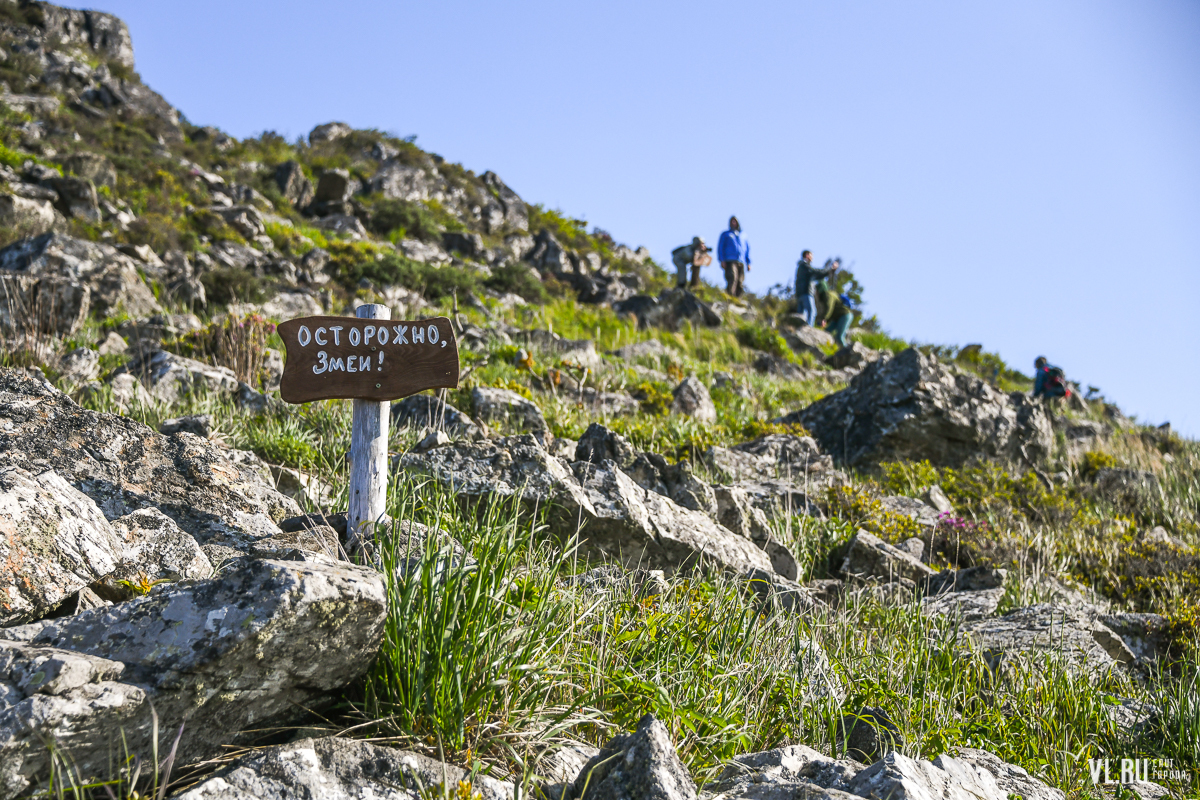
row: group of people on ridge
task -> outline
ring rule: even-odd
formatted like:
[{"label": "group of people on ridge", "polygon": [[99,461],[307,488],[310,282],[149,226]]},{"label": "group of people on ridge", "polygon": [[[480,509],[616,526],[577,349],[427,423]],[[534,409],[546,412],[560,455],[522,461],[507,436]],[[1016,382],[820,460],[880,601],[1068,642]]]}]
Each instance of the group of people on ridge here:
[{"label": "group of people on ridge", "polygon": [[[847,294],[839,294],[830,289],[829,279],[833,278],[841,266],[839,259],[829,259],[820,269],[813,267],[811,250],[804,250],[797,266],[795,281],[795,294],[798,312],[808,325],[825,327],[840,347],[848,346],[848,331],[854,317],[855,303]],[[735,215],[730,217],[728,229],[720,235],[717,247],[717,257],[723,269],[726,285],[725,292],[734,298],[744,295],[746,273],[751,270],[750,246]],[[678,288],[698,286],[701,268],[712,263],[711,250],[701,236],[695,236],[690,243],[672,250],[672,261],[676,268]]]}]

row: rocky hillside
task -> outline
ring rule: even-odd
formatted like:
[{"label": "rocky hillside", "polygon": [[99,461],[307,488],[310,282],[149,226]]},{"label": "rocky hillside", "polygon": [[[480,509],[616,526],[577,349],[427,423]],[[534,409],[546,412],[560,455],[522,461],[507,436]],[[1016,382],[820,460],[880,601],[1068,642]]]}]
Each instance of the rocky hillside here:
[{"label": "rocky hillside", "polygon": [[[1056,404],[1029,397],[1030,380],[979,347],[913,346],[863,321],[846,349],[798,319],[780,297],[729,299],[712,286],[677,291],[645,251],[523,199],[491,171],[478,175],[399,138],[329,122],[295,143],[272,134],[242,141],[190,122],[139,80],[125,24],[103,13],[0,0],[0,781],[0,797],[417,797],[684,800],[794,798],[1085,798],[1127,789],[1141,797],[1192,796],[1200,787],[1200,702],[1196,674],[1200,565],[1200,447],[1163,429],[1140,426],[1095,392]],[[277,395],[283,360],[275,323],[306,314],[350,314],[362,302],[387,303],[395,317],[450,316],[462,347],[460,388],[398,400],[391,409],[389,512],[362,546],[346,532],[349,402],[285,405]]]}]

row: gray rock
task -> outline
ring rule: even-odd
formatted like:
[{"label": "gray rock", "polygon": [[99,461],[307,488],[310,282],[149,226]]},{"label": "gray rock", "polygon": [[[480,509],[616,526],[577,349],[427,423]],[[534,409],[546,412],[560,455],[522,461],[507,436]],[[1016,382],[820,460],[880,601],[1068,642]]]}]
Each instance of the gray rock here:
[{"label": "gray rock", "polygon": [[54,277],[89,288],[91,307],[100,314],[119,309],[134,317],[149,315],[161,310],[151,291],[140,278],[133,260],[109,245],[77,239],[57,233],[48,233],[29,239],[25,239],[0,250],[0,270],[35,277]]},{"label": "gray rock", "polygon": [[29,789],[47,776],[50,766],[45,740],[50,740],[87,774],[92,769],[97,776],[108,777],[107,766],[116,754],[112,748],[114,730],[134,734],[150,712],[145,688],[121,681],[125,664],[70,651],[0,640],[0,799],[29,796]]},{"label": "gray rock", "polygon": [[112,399],[118,408],[127,411],[138,406],[146,406],[153,403],[154,399],[144,387],[133,375],[126,373],[118,373],[108,376],[107,385]]},{"label": "gray rock", "polygon": [[500,206],[503,212],[502,220],[489,219],[487,225],[489,233],[497,233],[497,228],[504,227],[517,231],[527,231],[529,227],[527,206],[516,192],[509,187],[493,172],[487,171],[479,177],[489,189],[495,202]]},{"label": "gray rock", "polygon": [[152,350],[138,355],[115,373],[126,372],[135,375],[156,399],[169,403],[178,402],[190,394],[200,391],[222,394],[232,394],[238,390],[239,382],[233,371],[225,367],[214,366],[162,350]]},{"label": "gray rock", "polygon": [[213,572],[213,566],[193,537],[182,531],[174,521],[156,508],[144,508],[112,521],[112,528],[120,544],[119,562],[114,570],[94,585],[96,591],[105,601],[118,602],[130,599],[137,595],[123,582],[138,584],[209,578]]},{"label": "gray rock", "polygon": [[881,708],[865,707],[855,713],[843,715],[837,733],[838,745],[844,748],[849,758],[866,763],[872,763],[889,753],[903,749],[905,742],[904,737],[885,711]]},{"label": "gray rock", "polygon": [[252,241],[257,237],[265,233],[265,222],[260,212],[251,205],[237,205],[226,208],[215,209],[215,211],[224,221],[247,241]]},{"label": "gray rock", "polygon": [[348,171],[344,169],[326,169],[321,175],[317,185],[315,200],[319,203],[342,203],[350,199],[354,188]]},{"label": "gray rock", "polygon": [[960,466],[969,459],[987,457],[1036,462],[1048,456],[1054,439],[1044,407],[1022,393],[1002,394],[977,377],[943,365],[912,347],[893,358],[872,363],[855,377],[848,388],[822,398],[803,410],[783,417],[782,422],[802,422],[826,451],[850,466],[865,466],[887,461],[928,459],[937,466]]},{"label": "gray rock", "polygon": [[183,431],[204,438],[210,438],[213,429],[211,416],[207,414],[200,414],[168,419],[159,424],[159,432],[164,435],[170,435]]},{"label": "gray rock", "polygon": [[71,350],[61,356],[58,362],[58,370],[62,379],[71,384],[80,384],[93,380],[98,377],[100,371],[99,358],[100,354],[96,351],[85,347],[79,347]]},{"label": "gray rock", "polygon": [[77,177],[62,177],[53,179],[49,182],[59,198],[56,208],[67,217],[71,217],[95,223],[101,221],[98,198],[95,187],[90,180]]},{"label": "gray rock", "polygon": [[841,573],[849,578],[887,582],[903,579],[917,583],[922,583],[934,574],[933,570],[906,552],[884,542],[872,534],[860,529],[851,540],[840,568]]},{"label": "gray rock", "polygon": [[[91,291],[88,286],[66,279],[50,276],[38,277],[0,272],[0,330],[10,337],[20,337],[33,333],[43,333],[63,337],[71,335],[79,329],[87,318],[91,305]],[[10,338],[9,346],[14,345]]]},{"label": "gray rock", "polygon": [[477,439],[484,437],[484,431],[467,415],[433,395],[420,394],[414,395],[392,405],[391,412],[392,424],[398,427],[410,426],[417,429],[426,428],[444,431],[455,438]]},{"label": "gray rock", "polygon": [[623,360],[630,361],[640,358],[657,359],[662,356],[679,355],[676,350],[665,345],[656,339],[650,339],[645,341],[626,345],[614,350],[611,354]]},{"label": "gray rock", "polygon": [[623,469],[628,469],[640,454],[627,439],[598,423],[591,423],[577,444],[574,455],[574,461],[598,464],[610,459]]},{"label": "gray rock", "polygon": [[911,537],[896,545],[901,550],[918,560],[923,560],[925,549],[925,543],[919,537]]},{"label": "gray rock", "polygon": [[102,155],[86,152],[78,152],[68,157],[63,161],[63,165],[67,172],[90,181],[97,187],[107,187],[111,190],[116,191],[117,170],[110,159]]},{"label": "gray rock", "polygon": [[511,390],[487,387],[478,387],[472,390],[471,396],[473,412],[477,418],[489,424],[502,423],[518,430],[537,432],[547,431],[548,427],[540,409],[534,402]]},{"label": "gray rock", "polygon": [[[144,691],[156,710],[162,729],[173,732],[184,724],[177,762],[208,758],[239,742],[239,732],[288,722],[325,701],[328,693],[354,680],[368,668],[381,641],[387,608],[383,582],[377,572],[345,564],[247,560],[218,579],[160,587],[145,597],[64,618],[0,630],[0,638],[93,656],[88,683],[116,676],[106,664],[117,661],[124,669],[119,673],[126,692]],[[123,724],[71,751],[73,765],[81,778],[108,777],[111,733],[119,728],[131,753],[150,754],[150,709],[148,703],[130,710]],[[74,742],[71,729],[39,727],[35,734],[5,725],[0,726],[0,761],[11,774],[35,781],[46,776],[49,753],[40,737],[61,735],[60,746]],[[85,722],[97,712],[102,718],[113,713],[94,694],[78,714]]]},{"label": "gray rock", "polygon": [[784,358],[767,353],[759,353],[752,364],[754,370],[761,373],[792,381],[800,381],[809,379],[813,374]]},{"label": "gray rock", "polygon": [[1148,666],[1159,661],[1165,662],[1170,655],[1171,641],[1168,631],[1169,625],[1167,619],[1157,614],[1143,613],[1121,613],[1102,616],[1098,619],[1105,627],[1117,634],[1139,663]]},{"label": "gray rock", "polygon": [[1004,588],[996,588],[973,591],[955,591],[922,598],[921,612],[928,616],[943,616],[951,619],[968,620],[977,620],[993,616],[998,608],[1005,593]]},{"label": "gray rock", "polygon": [[110,331],[97,348],[98,355],[117,355],[125,353],[128,349],[128,345],[124,338],[114,331]]},{"label": "gray rock", "polygon": [[1100,622],[1098,610],[1088,606],[1057,606],[1049,604],[1039,604],[1014,610],[1003,616],[965,622],[958,630],[959,641],[979,649],[994,668],[1002,667],[1006,659],[1016,654],[1025,654],[1035,658],[1061,657],[1069,668],[1090,674],[1103,675],[1122,665],[1132,665],[1137,659],[1118,635]]},{"label": "gray rock", "polygon": [[246,548],[253,540],[278,534],[275,520],[300,514],[295,502],[276,492],[255,470],[232,463],[227,453],[205,440],[184,433],[165,438],[134,419],[82,409],[60,392],[12,370],[0,370],[0,462],[30,469],[35,463],[48,466],[94,501],[110,521],[144,507],[157,507],[202,544],[214,543]]},{"label": "gray rock", "polygon": [[825,358],[825,362],[830,366],[836,369],[843,369],[850,368],[859,369],[878,359],[889,355],[867,347],[859,342],[854,341],[848,346],[840,349],[833,354]]},{"label": "gray rock", "polygon": [[937,525],[938,513],[936,509],[920,500],[904,496],[891,496],[881,498],[880,503],[883,510],[892,513],[908,517],[923,527],[932,528]]},{"label": "gray rock", "polygon": [[0,562],[5,566],[0,571],[0,625],[12,625],[44,616],[75,592],[108,575],[116,569],[123,547],[116,533],[93,501],[52,471],[30,472],[12,465],[0,467]]},{"label": "gray rock", "polygon": [[438,245],[428,243],[415,239],[403,239],[398,246],[402,254],[407,258],[424,263],[448,263],[451,257]]},{"label": "gray rock", "polygon": [[536,329],[522,332],[513,336],[515,340],[525,344],[560,361],[567,362],[578,367],[596,368],[603,362],[595,347],[595,342],[589,339],[569,340],[549,331]]},{"label": "gray rock", "polygon": [[[591,592],[600,593],[624,589],[631,591],[638,598],[658,596],[668,591],[669,585],[662,570],[652,570],[636,569],[627,571],[616,565],[604,565],[562,579],[563,585],[582,588]],[[575,780],[573,774],[569,780]]]},{"label": "gray rock", "polygon": [[937,595],[950,592],[974,592],[1002,588],[1009,572],[1005,569],[979,566],[955,570],[948,569],[931,576],[925,583],[925,587],[927,595]]},{"label": "gray rock", "polygon": [[1105,468],[1098,472],[1095,479],[1095,486],[1098,493],[1109,501],[1134,507],[1143,504],[1153,497],[1159,487],[1157,477],[1151,472],[1120,468]]},{"label": "gray rock", "polygon": [[481,236],[476,233],[447,231],[442,235],[442,244],[447,252],[456,252],[465,257],[476,260],[486,260],[487,252]]},{"label": "gray rock", "polygon": [[954,507],[941,488],[941,487],[935,484],[927,489],[923,495],[923,500],[940,514],[954,514]]},{"label": "gray rock", "polygon": [[309,141],[311,145],[321,144],[336,141],[349,135],[353,132],[353,128],[348,124],[341,122],[331,122],[316,126],[309,132]]},{"label": "gray rock", "polygon": [[702,423],[712,424],[716,422],[717,418],[716,408],[707,389],[701,381],[693,375],[682,381],[673,391],[674,399],[671,408],[672,412],[691,417]]},{"label": "gray rock", "polygon": [[820,328],[806,325],[795,329],[782,329],[781,333],[793,351],[802,355],[806,353],[810,354],[821,360],[825,359],[825,349],[834,344],[832,336]]},{"label": "gray rock", "polygon": [[360,220],[355,216],[348,214],[332,214],[312,221],[315,226],[330,233],[348,235],[353,238],[366,238],[368,233]]},{"label": "gray rock", "polygon": [[603,747],[598,755],[589,760],[575,781],[574,796],[580,800],[696,800],[697,791],[687,769],[677,755],[667,729],[652,715],[648,714],[639,721],[635,732],[616,736]]},{"label": "gray rock", "polygon": [[619,314],[631,314],[637,319],[640,328],[659,327],[669,330],[676,330],[684,323],[697,327],[718,327],[721,323],[721,318],[712,308],[686,289],[666,289],[657,298],[640,294],[612,304],[613,310]]},{"label": "gray rock", "polygon": [[742,488],[734,486],[715,486],[713,490],[717,504],[716,520],[723,526],[736,534],[747,538],[767,554],[775,573],[786,579],[794,581],[798,579],[800,571],[799,563],[788,547],[775,538],[765,513],[751,504],[749,496]]},{"label": "gray rock", "polygon": [[582,552],[634,568],[662,569],[668,574],[696,568],[702,563],[742,576],[753,569],[771,570],[767,556],[750,542],[725,529],[704,514],[683,508],[664,496],[641,488],[613,462],[577,463],[573,472],[564,462],[550,455],[533,435],[525,435],[473,443],[459,443],[422,454],[406,453],[399,458],[399,468],[418,474],[430,475],[451,488],[460,500],[473,504],[484,500],[512,498],[531,506],[552,503],[561,510],[549,516],[551,533],[565,539],[580,533]]},{"label": "gray rock", "polygon": [[41,199],[31,199],[15,194],[0,194],[0,228],[30,236],[39,236],[51,230],[55,224],[56,219],[54,209],[51,203]]},{"label": "gray rock", "polygon": [[833,469],[832,457],[822,453],[815,440],[810,437],[785,434],[770,434],[730,448],[712,447],[705,453],[704,460],[711,470],[725,481],[738,481],[780,477],[791,478],[795,477],[822,484],[821,489],[828,480],[840,480],[840,473]]},{"label": "gray rock", "polygon": [[466,770],[414,753],[347,738],[307,739],[245,755],[211,777],[173,797],[177,800],[364,800],[418,800],[446,790],[452,795],[460,781],[470,780],[472,793],[478,793],[485,800],[511,800],[514,794],[513,786],[482,775],[473,776]]},{"label": "gray rock", "polygon": [[[864,765],[850,759],[833,759],[805,745],[792,745],[782,748],[736,756],[727,764],[715,783],[715,789],[730,798],[752,798],[756,800],[803,798],[820,796],[816,788],[837,791],[840,798],[853,777],[864,769]],[[794,794],[759,793],[766,787],[793,788],[799,790]]]},{"label": "gray rock", "polygon": [[848,792],[864,797],[889,798],[901,800],[1008,800],[1009,795],[1000,789],[990,772],[976,767],[968,762],[943,754],[933,762],[915,760],[897,752],[889,752],[878,761],[857,774],[848,787]]},{"label": "gray rock", "polygon": [[292,159],[279,165],[274,174],[274,178],[283,197],[296,208],[305,208],[312,202],[314,195],[314,190],[311,182],[304,173],[300,164]]},{"label": "gray rock", "polygon": [[1032,776],[1021,767],[1007,763],[988,751],[960,747],[954,752],[957,758],[991,774],[1000,790],[1010,796],[1014,795],[1025,800],[1065,800],[1066,796],[1062,790],[1050,787]]}]

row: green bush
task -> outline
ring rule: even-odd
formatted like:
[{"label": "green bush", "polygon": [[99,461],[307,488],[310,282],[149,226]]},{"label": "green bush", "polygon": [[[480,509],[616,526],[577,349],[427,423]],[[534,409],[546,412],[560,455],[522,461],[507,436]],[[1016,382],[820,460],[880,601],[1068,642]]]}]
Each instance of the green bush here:
[{"label": "green bush", "polygon": [[208,302],[220,305],[227,305],[234,302],[258,303],[265,300],[264,281],[247,270],[232,268],[219,268],[203,274],[200,279],[205,289]]},{"label": "green bush", "polygon": [[736,332],[737,341],[743,346],[749,348],[766,352],[772,355],[794,361],[795,356],[784,337],[777,331],[764,325],[746,324],[738,328]]},{"label": "green bush", "polygon": [[383,197],[367,201],[369,210],[369,219],[368,228],[373,232],[382,236],[394,235],[393,239],[406,238],[413,238],[429,242],[440,241],[442,228],[435,216],[425,205],[421,203]]},{"label": "green bush", "polygon": [[513,262],[508,262],[492,271],[492,275],[484,281],[484,285],[488,288],[501,293],[514,293],[531,302],[537,304],[545,303],[549,298],[549,293],[545,285],[527,265]]}]

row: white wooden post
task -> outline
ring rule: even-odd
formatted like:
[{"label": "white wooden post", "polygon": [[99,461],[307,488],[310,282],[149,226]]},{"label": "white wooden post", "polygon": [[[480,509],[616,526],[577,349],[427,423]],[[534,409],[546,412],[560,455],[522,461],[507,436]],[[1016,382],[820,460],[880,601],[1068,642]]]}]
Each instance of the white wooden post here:
[{"label": "white wooden post", "polygon": [[[359,548],[363,538],[369,538],[372,526],[385,512],[389,472],[388,453],[390,402],[355,399],[353,403],[353,413],[350,455],[349,506],[347,525],[348,550],[352,553]],[[356,308],[357,318],[389,320],[392,312],[386,305],[368,304]]]}]

